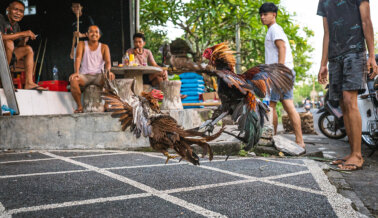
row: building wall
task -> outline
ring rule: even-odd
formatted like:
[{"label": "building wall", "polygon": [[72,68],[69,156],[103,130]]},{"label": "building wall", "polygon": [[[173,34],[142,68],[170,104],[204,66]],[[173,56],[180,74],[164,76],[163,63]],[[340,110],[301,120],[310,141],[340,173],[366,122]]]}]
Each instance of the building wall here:
[{"label": "building wall", "polygon": [[[47,40],[46,52],[40,80],[52,80],[52,69],[55,64],[59,70],[59,76],[61,80],[68,80],[69,75],[73,73],[73,62],[69,56],[72,43],[72,22],[76,19],[71,10],[71,1],[65,0],[29,0],[29,5],[35,5],[37,9],[37,14],[24,17],[20,24],[22,30],[31,30],[40,36],[36,40],[29,43],[33,48],[36,54],[41,41]],[[132,0],[109,0],[105,1],[101,0],[81,0],[84,6],[83,13],[92,16],[96,24],[101,28],[103,35],[100,41],[109,45],[112,61],[121,61],[123,51],[131,46],[130,32],[134,30],[134,22],[130,22],[130,10],[133,4]],[[5,15],[5,9],[7,5],[7,1],[0,1],[0,13]],[[41,58],[43,49],[41,49],[40,57],[38,63],[41,63]],[[122,44],[122,39],[124,39],[124,47]],[[123,15],[123,22],[120,21]],[[38,65],[37,72],[40,70]],[[122,35],[122,27],[124,31]]]}]

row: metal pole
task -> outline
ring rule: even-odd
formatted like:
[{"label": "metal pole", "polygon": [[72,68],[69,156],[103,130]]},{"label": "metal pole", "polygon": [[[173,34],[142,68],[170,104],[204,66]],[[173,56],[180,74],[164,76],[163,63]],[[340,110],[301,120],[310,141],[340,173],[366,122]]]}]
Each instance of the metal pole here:
[{"label": "metal pole", "polygon": [[135,0],[135,32],[139,32],[140,24],[140,18],[139,14],[140,8],[140,2],[139,0]]},{"label": "metal pole", "polygon": [[240,26],[239,22],[236,26],[236,73],[239,74],[241,73],[241,54],[240,56],[241,49],[240,32]]},{"label": "metal pole", "polygon": [[124,7],[123,0],[120,0],[121,16],[121,35],[122,33],[121,40],[122,46],[121,50],[122,48],[121,54],[123,55],[125,51],[125,41],[124,37],[125,39],[124,30]]}]

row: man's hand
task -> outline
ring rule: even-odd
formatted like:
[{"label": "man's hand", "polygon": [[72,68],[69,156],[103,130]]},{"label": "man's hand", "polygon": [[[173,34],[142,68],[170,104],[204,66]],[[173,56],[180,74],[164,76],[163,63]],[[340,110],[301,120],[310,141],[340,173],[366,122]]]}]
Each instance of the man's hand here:
[{"label": "man's hand", "polygon": [[107,78],[111,81],[112,81],[116,78],[115,77],[114,73],[110,72],[109,73],[109,78]]},{"label": "man's hand", "polygon": [[167,79],[167,74],[168,74],[166,70],[164,70],[161,72],[161,76],[163,80],[167,80],[168,78]]},{"label": "man's hand", "polygon": [[318,82],[321,84],[326,84],[328,81],[327,77],[328,75],[328,70],[327,66],[321,66],[320,70],[319,71],[318,78]]},{"label": "man's hand", "polygon": [[[369,77],[370,79],[374,79],[378,74],[378,67],[376,62],[375,57],[374,55],[370,56],[370,54],[367,62],[367,67],[369,71]],[[373,73],[371,75],[370,73],[370,69],[373,69]]]},{"label": "man's hand", "polygon": [[78,80],[79,80],[79,73],[75,73],[73,74],[69,77],[69,81]]},{"label": "man's hand", "polygon": [[25,32],[24,30],[23,35],[25,38],[29,38],[33,40],[37,39],[36,38],[36,35],[30,30],[26,31]]}]

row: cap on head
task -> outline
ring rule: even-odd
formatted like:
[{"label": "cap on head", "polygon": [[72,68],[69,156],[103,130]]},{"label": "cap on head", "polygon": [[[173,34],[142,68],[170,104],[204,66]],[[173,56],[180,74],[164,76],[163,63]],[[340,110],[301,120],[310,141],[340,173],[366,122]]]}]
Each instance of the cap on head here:
[{"label": "cap on head", "polygon": [[8,6],[9,7],[15,3],[19,3],[20,4],[25,8],[25,4],[21,1],[17,0],[14,0],[10,2]]}]

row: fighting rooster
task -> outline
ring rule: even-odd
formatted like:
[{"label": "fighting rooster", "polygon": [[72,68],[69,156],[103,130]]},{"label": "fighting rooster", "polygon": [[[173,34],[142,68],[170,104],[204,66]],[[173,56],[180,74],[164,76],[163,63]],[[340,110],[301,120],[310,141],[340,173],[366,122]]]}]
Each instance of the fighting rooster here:
[{"label": "fighting rooster", "polygon": [[192,130],[185,130],[177,124],[177,121],[168,114],[163,114],[159,108],[158,101],[149,93],[144,93],[140,96],[133,95],[130,99],[126,100],[122,99],[118,96],[118,92],[113,83],[108,80],[105,73],[105,77],[106,91],[102,93],[102,97],[105,101],[105,111],[113,112],[111,116],[114,118],[119,118],[123,132],[130,126],[130,131],[138,138],[141,136],[148,137],[150,142],[151,147],[157,151],[161,152],[167,157],[166,164],[171,159],[178,157],[169,155],[168,150],[170,148],[175,150],[179,156],[195,165],[199,165],[199,158],[196,153],[193,152],[191,145],[196,144],[203,148],[203,156],[205,156],[208,152],[210,161],[213,157],[213,153],[211,148],[207,142],[216,139],[222,133],[223,129],[211,136],[206,136],[200,132]]},{"label": "fighting rooster", "polygon": [[235,62],[234,51],[230,50],[227,43],[221,43],[206,49],[202,56],[209,60],[208,66],[201,71],[208,74],[218,76],[218,93],[221,100],[222,104],[215,112],[212,118],[201,125],[198,129],[206,128],[210,133],[217,122],[227,115],[231,115],[233,120],[238,123],[240,134],[236,137],[246,143],[245,150],[249,150],[257,143],[261,136],[262,128],[266,114],[270,110],[267,106],[261,102],[259,98],[264,98],[267,93],[272,89],[283,91],[290,90],[293,84],[293,75],[290,69],[281,64],[259,65],[248,70],[242,74],[235,74],[234,69],[236,61]]}]

